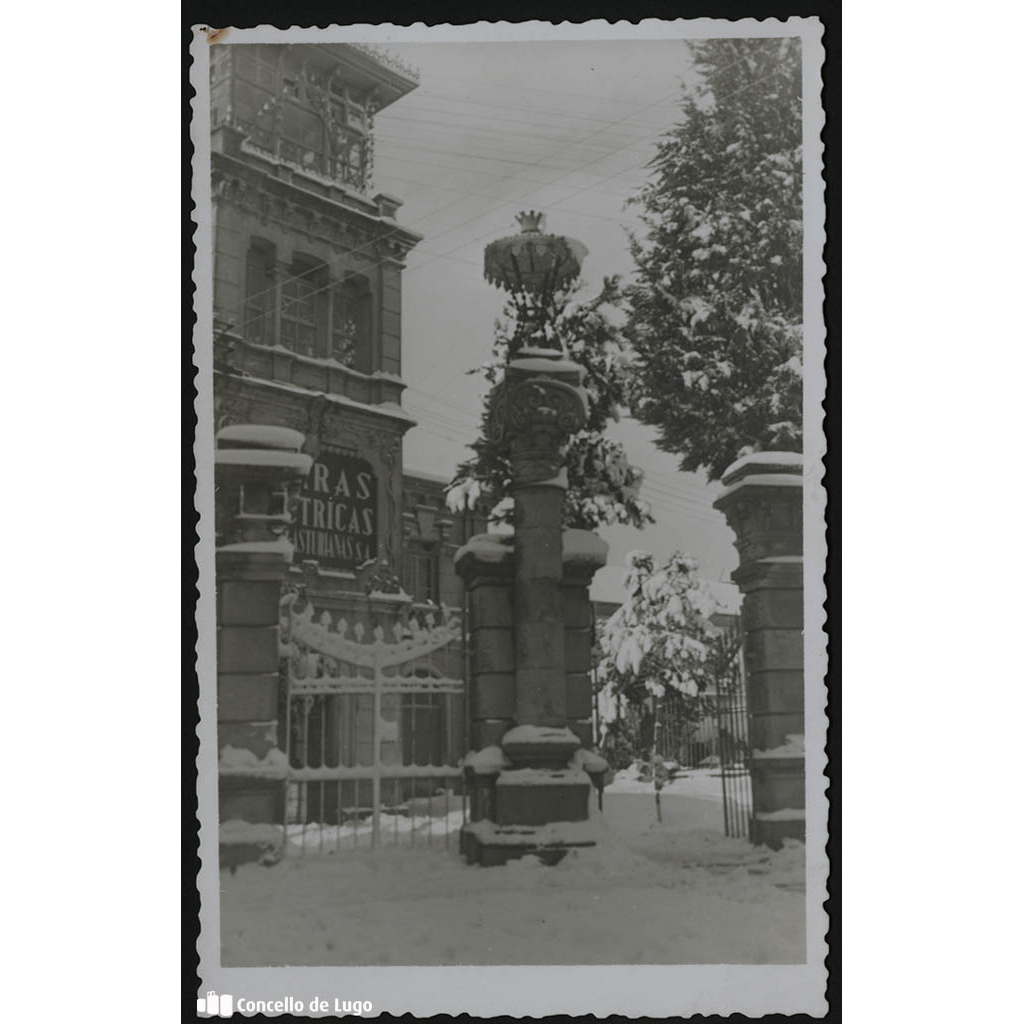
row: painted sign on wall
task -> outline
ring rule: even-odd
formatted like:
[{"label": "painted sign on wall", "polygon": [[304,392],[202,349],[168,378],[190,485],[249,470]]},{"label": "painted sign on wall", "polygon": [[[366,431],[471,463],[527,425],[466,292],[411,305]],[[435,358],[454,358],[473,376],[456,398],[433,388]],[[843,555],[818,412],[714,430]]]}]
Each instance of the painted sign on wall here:
[{"label": "painted sign on wall", "polygon": [[377,508],[377,481],[369,463],[355,456],[323,449],[316,459],[301,491],[295,517],[294,533],[296,562],[309,559],[318,561],[322,567],[330,569],[353,570],[365,561],[376,557],[378,533]]}]

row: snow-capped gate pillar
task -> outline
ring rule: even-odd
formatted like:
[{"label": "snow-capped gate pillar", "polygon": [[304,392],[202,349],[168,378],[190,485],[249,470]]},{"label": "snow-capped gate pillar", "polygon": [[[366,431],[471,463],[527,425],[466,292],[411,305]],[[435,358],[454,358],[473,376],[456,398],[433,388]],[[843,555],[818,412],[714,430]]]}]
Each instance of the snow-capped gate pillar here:
[{"label": "snow-capped gate pillar", "polygon": [[[488,866],[531,852],[554,861],[573,845],[593,845],[593,836],[586,831],[591,783],[579,736],[570,727],[570,712],[578,711],[578,699],[569,695],[563,556],[564,449],[570,435],[586,423],[586,398],[580,387],[583,369],[554,350],[525,350],[508,365],[505,378],[493,394],[487,431],[496,442],[509,443],[515,527],[511,562],[503,552],[489,561],[512,568],[513,702],[514,727],[504,732],[499,745],[491,745],[466,758],[467,778],[477,797],[471,822],[464,827],[459,843],[468,860]],[[481,557],[471,543],[459,552],[459,572],[468,581]],[[479,641],[493,646],[504,664],[501,644],[492,644],[486,627],[473,629],[478,668],[485,666]],[[482,678],[474,669],[471,687],[478,701]],[[479,618],[481,603],[471,592],[471,614]]]},{"label": "snow-capped gate pillar", "polygon": [[468,598],[468,623],[470,638],[470,677],[468,689],[470,728],[469,745],[474,750],[500,746],[502,737],[512,724],[515,707],[515,672],[512,597],[514,570],[514,552],[511,535],[481,534],[471,538],[455,555],[455,569],[466,587]]},{"label": "snow-capped gate pillar", "polygon": [[568,726],[578,737],[585,749],[593,744],[593,714],[591,681],[593,634],[592,607],[589,595],[589,588],[595,573],[606,564],[609,547],[605,541],[591,531],[572,529],[563,533],[563,596],[565,631],[567,706]]},{"label": "snow-capped gate pillar", "polygon": [[[256,823],[281,823],[283,754],[278,750],[278,701],[280,688],[278,638],[282,584],[292,560],[292,547],[287,535],[300,483],[311,467],[312,457],[300,451],[305,436],[290,429],[260,425],[227,426],[218,432],[215,451],[218,716],[218,747],[220,763],[220,820]],[[241,840],[230,853],[222,852],[232,864],[258,854],[258,848]]]},{"label": "snow-capped gate pillar", "polygon": [[750,719],[753,842],[778,846],[784,837],[805,838],[804,743],[802,457],[799,453],[765,452],[743,457],[727,469],[722,479],[725,489],[714,504],[725,516],[734,533],[741,563],[732,575],[743,594],[742,619],[747,702]]},{"label": "snow-capped gate pillar", "polygon": [[548,354],[512,360],[492,402],[488,432],[495,440],[510,442],[515,534],[515,584],[514,588],[516,724],[563,728],[567,723],[564,617],[562,590],[563,566],[562,509],[567,482],[563,451],[570,435],[586,423],[586,399],[579,386],[583,369],[552,349]]}]

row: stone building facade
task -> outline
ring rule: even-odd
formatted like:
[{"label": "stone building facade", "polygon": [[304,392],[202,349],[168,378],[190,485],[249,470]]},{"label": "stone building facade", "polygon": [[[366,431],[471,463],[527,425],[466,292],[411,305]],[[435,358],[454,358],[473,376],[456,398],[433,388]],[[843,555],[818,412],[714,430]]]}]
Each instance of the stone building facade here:
[{"label": "stone building facade", "polygon": [[395,572],[401,557],[402,437],[414,421],[401,407],[401,274],[406,256],[421,237],[396,223],[400,200],[371,190],[373,114],[416,88],[413,74],[362,48],[350,45],[278,45],[214,45],[211,64],[214,249],[215,412],[217,429],[230,423],[258,422],[293,428],[307,436],[304,448],[316,461],[296,517],[296,564],[316,562],[320,573],[309,585],[324,598],[348,589],[358,590],[357,567],[373,561]]},{"label": "stone building facade", "polygon": [[[211,162],[213,213],[214,413],[219,449],[227,427],[253,425],[294,430],[311,464],[295,499],[291,534],[295,553],[278,583],[321,611],[371,630],[407,614],[411,599],[401,591],[404,540],[402,438],[415,421],[402,409],[401,278],[407,255],[422,237],[397,223],[400,199],[372,190],[374,114],[416,88],[416,74],[381,51],[357,45],[224,44],[211,47]],[[252,609],[232,604],[234,589],[218,578],[218,747],[249,750],[257,759],[286,748],[287,695],[272,651],[260,666],[253,665],[255,631],[274,629],[275,604],[259,620],[244,623],[253,635],[234,643],[238,620],[252,619]],[[242,773],[222,773],[221,819],[280,820],[279,791]],[[353,708],[350,722],[334,721],[321,746],[358,742],[360,708]]]}]

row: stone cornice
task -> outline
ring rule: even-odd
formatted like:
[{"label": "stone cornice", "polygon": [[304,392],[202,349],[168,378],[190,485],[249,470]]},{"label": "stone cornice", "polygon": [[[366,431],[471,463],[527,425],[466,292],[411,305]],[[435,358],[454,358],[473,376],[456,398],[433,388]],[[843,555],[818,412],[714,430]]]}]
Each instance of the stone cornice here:
[{"label": "stone cornice", "polygon": [[328,395],[349,403],[354,407],[381,406],[395,418],[404,417],[411,426],[415,419],[401,409],[400,402],[405,385],[399,376],[382,370],[366,373],[348,367],[334,359],[300,354],[278,345],[268,346],[244,339],[222,326],[214,339],[214,367],[229,376],[270,381],[307,393]]},{"label": "stone cornice", "polygon": [[234,156],[221,152],[213,152],[212,190],[214,203],[227,203],[259,219],[273,222],[343,250],[360,250],[369,259],[400,264],[423,236],[396,224],[393,219],[379,215],[376,206],[337,187],[303,175],[294,169],[273,162],[273,158],[254,155]]},{"label": "stone cornice", "polygon": [[279,399],[282,406],[296,411],[296,422],[288,425],[295,429],[304,429],[308,417],[317,409],[321,419],[325,412],[369,426],[379,426],[391,432],[404,433],[417,422],[399,406],[386,406],[362,403],[336,395],[320,393],[277,381],[214,371],[215,397],[225,400],[233,394],[246,396],[249,401],[259,401],[262,392],[263,400]]}]

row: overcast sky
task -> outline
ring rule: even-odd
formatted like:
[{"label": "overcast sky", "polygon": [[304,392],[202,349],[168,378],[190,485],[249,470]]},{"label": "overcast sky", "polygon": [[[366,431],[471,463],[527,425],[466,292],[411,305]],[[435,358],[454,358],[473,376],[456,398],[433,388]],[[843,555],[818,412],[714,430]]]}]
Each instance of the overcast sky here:
[{"label": "overcast sky", "polygon": [[[399,222],[426,236],[411,253],[403,279],[403,376],[409,386],[403,402],[420,423],[405,439],[405,468],[447,477],[466,455],[465,444],[477,434],[484,381],[466,373],[489,357],[494,321],[503,307],[503,295],[483,280],[483,249],[488,242],[518,230],[514,215],[525,208],[545,211],[549,230],[579,239],[590,250],[582,271],[588,294],[596,292],[604,275],[631,273],[625,227],[640,227],[635,209],[624,210],[624,202],[644,182],[656,139],[677,117],[680,81],[691,74],[686,49],[680,40],[630,41],[598,42],[388,44],[386,50],[420,70],[420,87],[377,116],[374,188],[404,199]],[[710,503],[717,488],[708,488],[701,477],[679,472],[677,457],[654,449],[654,431],[629,419],[609,430],[647,475],[642,496],[651,503],[657,524],[640,531],[625,527],[602,527],[600,533],[611,545],[609,567],[598,580],[598,591],[614,590],[627,552],[642,547],[661,559],[678,548],[697,556],[708,579],[726,579],[737,562],[730,531]]]}]

